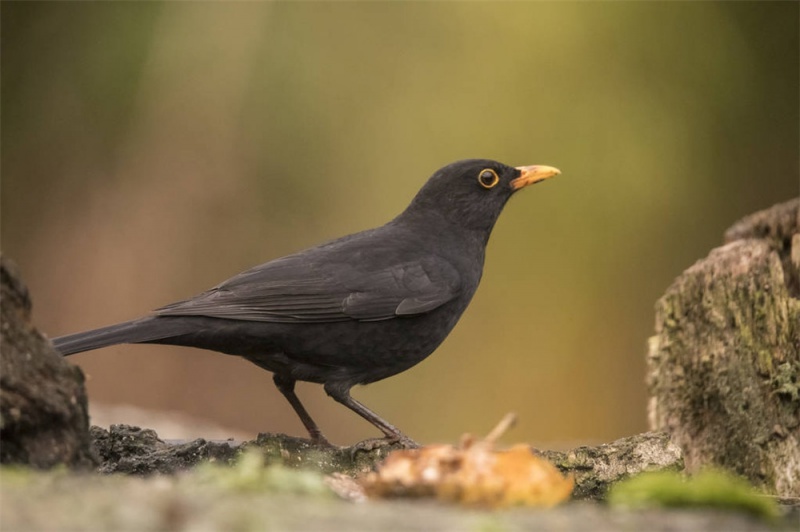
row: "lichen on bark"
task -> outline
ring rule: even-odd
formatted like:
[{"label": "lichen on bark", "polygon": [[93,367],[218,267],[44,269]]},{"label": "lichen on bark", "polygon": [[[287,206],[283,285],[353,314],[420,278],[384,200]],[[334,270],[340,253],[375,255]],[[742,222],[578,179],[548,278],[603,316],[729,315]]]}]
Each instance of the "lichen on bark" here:
[{"label": "lichen on bark", "polygon": [[726,244],[714,250],[679,276],[656,305],[656,335],[650,339],[648,359],[649,413],[651,429],[668,431],[683,450],[687,470],[694,471],[705,465],[719,465],[740,474],[773,493],[797,497],[800,493],[800,302],[798,295],[800,275],[800,243],[799,198],[749,216],[736,224],[726,233]]}]

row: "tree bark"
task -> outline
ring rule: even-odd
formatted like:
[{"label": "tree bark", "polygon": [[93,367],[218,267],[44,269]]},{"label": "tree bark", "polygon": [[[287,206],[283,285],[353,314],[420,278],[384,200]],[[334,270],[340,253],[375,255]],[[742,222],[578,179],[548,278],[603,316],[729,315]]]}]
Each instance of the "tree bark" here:
[{"label": "tree bark", "polygon": [[800,197],[744,218],[726,232],[725,243],[680,275],[656,305],[656,334],[650,339],[648,356],[649,416],[651,430],[667,430],[682,449],[687,470],[691,472],[707,465],[720,466],[741,474],[770,492],[785,497],[800,497]]},{"label": "tree bark", "polygon": [[0,464],[23,464],[44,469],[60,464],[78,467],[89,467],[96,463],[90,448],[89,424],[83,372],[77,367],[67,364],[30,322],[31,303],[26,288],[15,272],[15,266],[0,256],[0,272],[2,320],[2,334],[0,340]]}]

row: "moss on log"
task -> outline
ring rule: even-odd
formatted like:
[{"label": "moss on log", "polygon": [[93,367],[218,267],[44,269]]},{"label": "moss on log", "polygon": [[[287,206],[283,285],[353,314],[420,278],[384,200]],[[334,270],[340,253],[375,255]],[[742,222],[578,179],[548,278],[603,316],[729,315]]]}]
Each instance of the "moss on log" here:
[{"label": "moss on log", "polygon": [[683,450],[686,469],[692,473],[705,465],[719,465],[742,475],[771,492],[786,497],[800,497],[800,298],[800,199],[795,199],[742,219],[726,233],[726,242],[680,275],[656,305],[656,335],[650,339],[648,359],[649,415],[651,429],[668,431]]}]

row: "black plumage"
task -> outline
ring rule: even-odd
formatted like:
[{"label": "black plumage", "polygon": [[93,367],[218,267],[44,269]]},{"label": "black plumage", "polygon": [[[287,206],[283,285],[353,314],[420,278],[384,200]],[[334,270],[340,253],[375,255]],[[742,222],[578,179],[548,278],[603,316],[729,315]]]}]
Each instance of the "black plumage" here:
[{"label": "black plumage", "polygon": [[65,356],[120,343],[147,343],[192,346],[240,356],[273,373],[275,384],[293,406],[314,441],[327,442],[293,391],[296,380],[323,384],[328,394],[372,423],[388,437],[411,442],[399,430],[349,396],[353,385],[375,382],[408,369],[430,355],[453,328],[473,296],[481,278],[487,241],[500,212],[514,191],[560,173],[557,169],[544,166],[510,167],[492,160],[459,160],[435,172],[404,212],[383,226],[344,237],[252,268],[193,298],[157,309],[149,317],[54,339],[54,347]]}]

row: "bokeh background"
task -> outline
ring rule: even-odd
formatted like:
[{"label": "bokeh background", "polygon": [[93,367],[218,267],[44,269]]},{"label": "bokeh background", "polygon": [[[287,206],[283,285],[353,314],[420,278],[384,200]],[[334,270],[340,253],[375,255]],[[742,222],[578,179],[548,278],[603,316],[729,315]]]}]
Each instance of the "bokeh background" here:
[{"label": "bokeh background", "polygon": [[[483,285],[458,327],[434,355],[407,373],[353,392],[360,399],[419,441],[454,441],[464,431],[484,433],[507,411],[518,411],[521,421],[510,438],[556,447],[567,442],[606,441],[646,429],[645,352],[654,321],[653,304],[679,273],[720,243],[723,230],[742,216],[799,194],[798,11],[797,2],[343,3],[2,3],[2,248],[20,267],[33,295],[35,321],[50,337],[121,321],[201,291],[250,266],[350,232],[381,224],[400,212],[434,169],[460,158],[487,157],[515,165],[546,164],[561,167],[563,175],[513,198],[491,237]],[[159,346],[119,346],[70,358],[85,370],[93,403],[182,412],[252,435],[261,430],[303,435],[302,427],[267,374],[243,360],[203,351]],[[325,396],[319,385],[301,385],[298,392],[333,442],[348,443],[378,434],[369,425]]]}]

